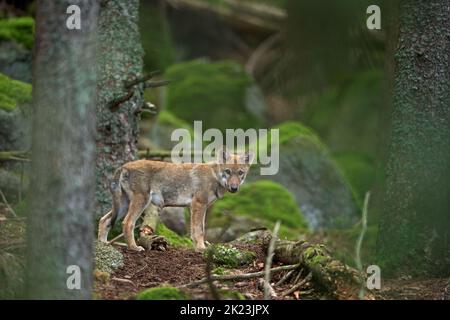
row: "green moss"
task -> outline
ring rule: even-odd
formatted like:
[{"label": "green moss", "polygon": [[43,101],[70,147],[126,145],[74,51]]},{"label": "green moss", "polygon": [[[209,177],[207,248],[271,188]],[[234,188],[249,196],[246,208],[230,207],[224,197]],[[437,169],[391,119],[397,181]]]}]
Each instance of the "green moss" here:
[{"label": "green moss", "polygon": [[362,204],[365,193],[371,189],[375,180],[376,172],[375,164],[371,158],[365,155],[351,152],[344,153],[335,154],[334,158],[345,177],[348,181],[360,206]]},{"label": "green moss", "polygon": [[173,231],[169,229],[161,222],[157,225],[156,232],[156,234],[165,237],[169,243],[171,245],[175,247],[186,247],[193,248],[193,245],[191,239],[179,235]]},{"label": "green moss", "polygon": [[102,272],[111,273],[116,269],[123,266],[123,254],[111,245],[102,242],[96,241],[94,249],[95,267],[98,270]]},{"label": "green moss", "polygon": [[139,293],[136,298],[138,300],[187,300],[190,298],[187,294],[176,288],[171,286],[167,285],[163,286],[147,289]]},{"label": "green moss", "polygon": [[219,292],[220,297],[226,300],[246,300],[245,296],[239,292],[234,290],[221,289]]},{"label": "green moss", "polygon": [[211,259],[214,264],[230,268],[233,268],[247,265],[251,263],[255,259],[256,255],[255,253],[247,250],[242,250],[232,246],[228,245],[217,244],[209,249],[204,253],[205,259],[207,259],[209,254],[211,254]]},{"label": "green moss", "polygon": [[18,104],[26,103],[31,101],[31,85],[22,82],[17,80],[14,80],[0,73],[0,109],[8,111],[15,109]]},{"label": "green moss", "polygon": [[204,129],[211,128],[217,128],[222,130],[228,128],[242,128],[259,127],[260,122],[245,109],[245,99],[246,89],[253,82],[238,63],[229,61],[207,62],[198,60],[173,65],[166,71],[166,78],[175,80],[167,89],[167,109],[180,118],[190,123],[196,120],[202,120]]},{"label": "green moss", "polygon": [[267,180],[260,180],[255,182],[244,184],[237,195],[227,194],[219,201],[215,204],[212,210],[213,215],[219,216],[225,212],[257,218],[274,223],[280,219],[282,226],[294,228],[306,228],[307,224],[291,193],[281,185],[275,182]]},{"label": "green moss", "polygon": [[23,44],[26,48],[31,49],[33,45],[34,37],[34,22],[33,18],[29,17],[18,17],[20,18],[15,18],[0,20],[0,40],[14,41],[18,43]]}]

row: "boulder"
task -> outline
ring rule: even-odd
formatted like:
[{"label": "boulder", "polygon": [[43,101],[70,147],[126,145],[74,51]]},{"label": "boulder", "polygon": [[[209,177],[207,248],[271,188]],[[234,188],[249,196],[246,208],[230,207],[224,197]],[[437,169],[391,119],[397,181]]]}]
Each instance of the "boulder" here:
[{"label": "boulder", "polygon": [[17,18],[5,19],[0,21],[0,72],[5,74],[15,79],[30,83],[31,81],[31,68],[32,56],[31,51],[34,39],[34,20],[30,17],[21,17]]},{"label": "boulder", "polygon": [[280,237],[298,238],[302,231],[307,231],[307,223],[292,193],[280,184],[269,180],[258,180],[258,181],[246,183],[241,186],[241,190],[236,194],[227,193],[224,198],[217,201],[213,206],[208,216],[207,231],[207,239],[213,242],[230,241],[254,229],[261,228],[267,228],[272,229],[276,221],[281,221]]},{"label": "boulder", "polygon": [[[269,179],[279,183],[288,189],[292,194],[298,206],[308,222],[309,228],[313,230],[325,228],[348,227],[356,221],[358,208],[349,185],[331,156],[327,148],[313,131],[298,122],[286,122],[277,127],[279,131],[279,171],[276,175],[260,176],[257,167],[250,170],[249,181],[257,181],[263,179]],[[271,149],[271,143],[269,138],[269,145],[258,147]],[[273,213],[277,216],[277,210]]]}]

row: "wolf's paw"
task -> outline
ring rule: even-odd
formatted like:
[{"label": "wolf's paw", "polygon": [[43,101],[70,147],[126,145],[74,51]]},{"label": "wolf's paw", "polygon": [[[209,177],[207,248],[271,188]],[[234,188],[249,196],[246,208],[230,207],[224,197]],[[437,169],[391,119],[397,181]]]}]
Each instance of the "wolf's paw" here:
[{"label": "wolf's paw", "polygon": [[144,251],[145,251],[145,248],[141,246],[132,246],[134,247],[129,247],[130,250],[139,252]]},{"label": "wolf's paw", "polygon": [[207,249],[206,248],[205,244],[196,244],[195,247],[195,251],[199,252],[203,252]]}]

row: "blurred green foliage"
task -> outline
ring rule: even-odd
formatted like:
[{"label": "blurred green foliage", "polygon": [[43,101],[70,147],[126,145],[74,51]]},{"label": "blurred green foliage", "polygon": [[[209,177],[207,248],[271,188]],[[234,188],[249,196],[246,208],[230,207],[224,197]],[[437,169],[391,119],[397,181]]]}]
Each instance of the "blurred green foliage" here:
[{"label": "blurred green foliage", "polygon": [[335,154],[334,158],[347,180],[351,186],[360,207],[361,206],[366,192],[370,191],[375,181],[376,175],[377,174],[374,162],[370,157],[360,153],[346,152]]},{"label": "blurred green foliage", "polygon": [[0,109],[3,110],[10,111],[16,108],[17,105],[31,101],[31,85],[22,82],[17,80],[14,80],[0,73]]},{"label": "blurred green foliage", "polygon": [[171,112],[176,116],[190,123],[196,120],[203,120],[203,129],[216,128],[223,130],[227,128],[254,128],[260,126],[260,122],[245,109],[245,98],[246,90],[252,81],[239,64],[231,61],[225,61],[209,62],[201,60],[196,60],[175,64],[168,69],[165,76],[175,81],[167,88],[167,110]]},{"label": "blurred green foliage", "polygon": [[158,6],[157,4],[151,1],[141,1],[140,12],[141,19],[139,19],[142,46],[145,50],[144,61],[144,68],[149,72],[156,70],[163,71],[174,62],[174,50],[170,32],[170,26],[167,21],[162,10]]},{"label": "blurred green foliage", "polygon": [[333,152],[348,151],[365,153],[374,157],[376,156],[380,145],[380,131],[383,108],[383,96],[382,92],[383,74],[380,70],[374,69],[359,73],[354,76],[345,84],[338,86],[334,86],[326,90],[319,94],[305,107],[305,111],[300,115],[308,125],[318,132],[318,133]]},{"label": "blurred green foliage", "polygon": [[34,22],[33,18],[29,17],[21,17],[17,18],[4,19],[0,20],[0,40],[14,41],[23,45],[28,49],[32,48],[34,40]]}]

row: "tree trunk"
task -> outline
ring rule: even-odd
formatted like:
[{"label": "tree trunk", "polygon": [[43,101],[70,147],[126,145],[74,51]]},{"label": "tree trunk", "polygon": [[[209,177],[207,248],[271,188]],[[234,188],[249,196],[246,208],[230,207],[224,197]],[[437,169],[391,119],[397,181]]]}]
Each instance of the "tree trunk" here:
[{"label": "tree trunk", "polygon": [[392,131],[386,177],[385,209],[381,217],[378,247],[380,263],[386,273],[404,271],[414,274],[418,271],[434,274],[450,274],[450,103],[450,6],[448,0],[432,0],[428,1],[400,1],[400,27],[395,60],[395,75]]},{"label": "tree trunk", "polygon": [[[81,9],[81,30],[69,30],[66,26],[66,20],[69,16],[65,11],[74,1],[63,0],[59,1],[41,1],[37,2],[33,83],[34,117],[33,121],[31,190],[27,232],[27,297],[34,299],[86,299],[91,297],[93,219],[92,218],[95,184],[93,163],[95,159],[95,97],[96,83],[95,58],[98,6],[97,1],[81,0],[76,3]],[[76,268],[80,268],[80,289],[68,289],[68,283],[77,285],[77,281],[68,281],[68,277],[78,275]]]},{"label": "tree trunk", "polygon": [[137,153],[138,124],[140,117],[140,110],[144,102],[143,97],[143,84],[134,85],[130,90],[124,84],[141,76],[143,64],[143,50],[141,46],[138,24],[138,16],[139,0],[109,0],[102,5],[99,23],[99,48],[97,56],[98,84],[97,117],[97,144],[96,177],[97,181],[96,196],[97,203],[96,216],[98,217],[111,209],[111,196],[109,190],[109,182],[115,170],[123,164],[136,158]]}]

